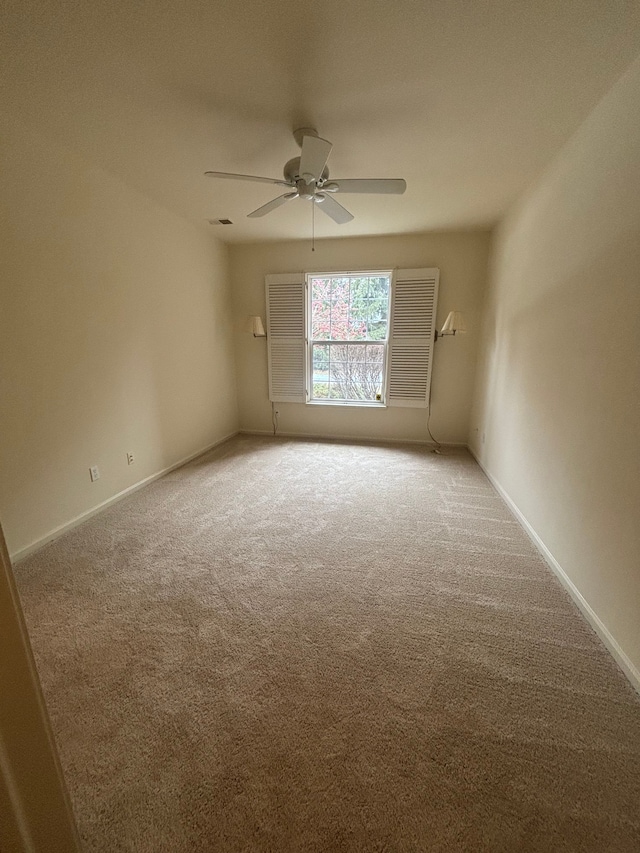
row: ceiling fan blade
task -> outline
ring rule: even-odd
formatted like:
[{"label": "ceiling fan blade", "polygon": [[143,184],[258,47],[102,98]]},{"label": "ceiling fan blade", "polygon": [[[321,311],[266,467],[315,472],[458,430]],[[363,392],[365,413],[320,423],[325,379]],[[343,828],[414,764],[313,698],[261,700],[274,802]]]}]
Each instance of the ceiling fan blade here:
[{"label": "ceiling fan blade", "polygon": [[292,193],[286,193],[274,199],[250,213],[247,217],[254,218],[263,216],[287,202],[287,201],[298,197],[297,191]]},{"label": "ceiling fan blade", "polygon": [[309,176],[314,180],[319,180],[324,169],[333,146],[327,140],[314,136],[304,136],[303,139],[299,171],[301,177]]},{"label": "ceiling fan blade", "polygon": [[322,191],[350,193],[404,194],[406,188],[406,181],[402,179],[332,179],[326,186],[322,187]]},{"label": "ceiling fan blade", "polygon": [[242,180],[286,186],[291,186],[293,185],[283,180],[264,177],[230,173],[212,171],[208,171],[203,174],[208,177],[227,179]]},{"label": "ceiling fan blade", "polygon": [[328,196],[315,196],[318,201],[320,209],[338,224],[344,224],[354,219],[354,216],[332,197]]}]

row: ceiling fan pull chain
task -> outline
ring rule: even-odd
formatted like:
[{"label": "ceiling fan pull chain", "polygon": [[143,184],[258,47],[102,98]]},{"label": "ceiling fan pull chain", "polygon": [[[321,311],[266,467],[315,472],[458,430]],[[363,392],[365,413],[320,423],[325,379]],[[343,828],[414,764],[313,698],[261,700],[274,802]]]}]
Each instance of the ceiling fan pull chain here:
[{"label": "ceiling fan pull chain", "polygon": [[312,252],[315,252],[315,209],[316,205],[312,203],[311,207],[312,213]]}]

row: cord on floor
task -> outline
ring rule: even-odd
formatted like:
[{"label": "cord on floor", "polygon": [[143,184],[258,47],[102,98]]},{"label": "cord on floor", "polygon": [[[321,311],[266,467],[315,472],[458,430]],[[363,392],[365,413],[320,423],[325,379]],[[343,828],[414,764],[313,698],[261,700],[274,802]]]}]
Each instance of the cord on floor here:
[{"label": "cord on floor", "polygon": [[427,427],[427,431],[431,440],[435,445],[433,452],[437,454],[442,454],[442,445],[434,437],[430,429],[431,405],[431,387],[429,388],[428,409],[428,413],[426,427]]}]

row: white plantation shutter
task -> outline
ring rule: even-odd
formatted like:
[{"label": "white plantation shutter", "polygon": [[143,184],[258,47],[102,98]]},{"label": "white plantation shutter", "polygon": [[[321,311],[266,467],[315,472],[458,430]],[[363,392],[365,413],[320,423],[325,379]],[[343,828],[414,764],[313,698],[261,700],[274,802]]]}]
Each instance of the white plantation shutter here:
[{"label": "white plantation shutter", "polygon": [[305,273],[266,275],[267,334],[268,350],[269,398],[273,402],[306,402],[305,279]]},{"label": "white plantation shutter", "polygon": [[393,277],[388,352],[386,404],[390,406],[427,407],[429,398],[439,277],[439,271],[436,267],[426,269],[396,270]]}]

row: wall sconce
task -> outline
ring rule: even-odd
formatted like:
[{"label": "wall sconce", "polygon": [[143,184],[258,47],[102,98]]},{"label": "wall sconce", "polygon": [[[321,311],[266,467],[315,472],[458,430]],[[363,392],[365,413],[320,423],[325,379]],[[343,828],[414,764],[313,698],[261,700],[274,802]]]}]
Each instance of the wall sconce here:
[{"label": "wall sconce", "polygon": [[456,335],[456,333],[467,333],[466,325],[464,317],[462,313],[458,311],[450,311],[440,332],[436,330],[435,335],[435,340],[444,335]]},{"label": "wall sconce", "polygon": [[250,319],[251,329],[254,337],[261,337],[265,338],[267,337],[262,320],[260,316],[251,316]]}]

